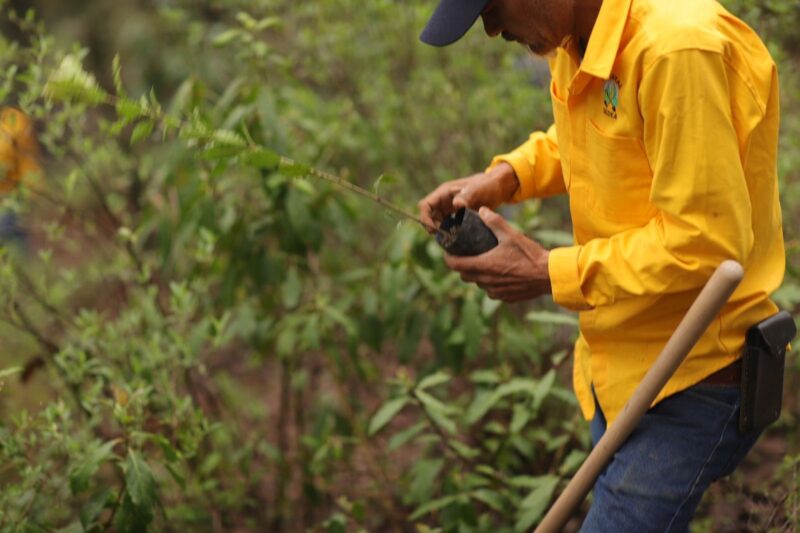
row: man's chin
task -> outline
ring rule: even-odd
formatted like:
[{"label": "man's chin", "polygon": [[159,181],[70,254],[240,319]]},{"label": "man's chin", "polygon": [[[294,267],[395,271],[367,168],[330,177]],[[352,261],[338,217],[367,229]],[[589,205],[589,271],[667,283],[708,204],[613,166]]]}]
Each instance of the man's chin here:
[{"label": "man's chin", "polygon": [[523,43],[523,47],[527,50],[533,55],[539,58],[550,59],[554,58],[556,54],[556,47],[553,47],[545,45],[531,44]]}]

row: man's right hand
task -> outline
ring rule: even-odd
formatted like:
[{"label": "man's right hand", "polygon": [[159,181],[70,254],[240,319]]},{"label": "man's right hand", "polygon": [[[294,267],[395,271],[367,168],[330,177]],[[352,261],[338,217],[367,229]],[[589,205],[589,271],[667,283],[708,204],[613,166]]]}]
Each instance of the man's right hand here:
[{"label": "man's right hand", "polygon": [[468,207],[476,210],[483,206],[493,209],[512,198],[520,185],[512,166],[506,162],[502,162],[487,172],[445,182],[424,198],[418,204],[420,218],[425,224],[429,232],[433,233],[439,226],[446,216],[463,207]]}]

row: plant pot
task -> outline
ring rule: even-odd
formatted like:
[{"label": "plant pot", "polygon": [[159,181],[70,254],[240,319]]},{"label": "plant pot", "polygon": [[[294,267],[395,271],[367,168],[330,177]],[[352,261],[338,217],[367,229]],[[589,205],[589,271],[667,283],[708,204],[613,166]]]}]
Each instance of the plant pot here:
[{"label": "plant pot", "polygon": [[436,232],[436,240],[449,254],[457,256],[473,256],[482,254],[497,246],[498,242],[497,238],[480,217],[476,211],[467,208],[463,208],[445,218],[439,228],[445,233]]}]

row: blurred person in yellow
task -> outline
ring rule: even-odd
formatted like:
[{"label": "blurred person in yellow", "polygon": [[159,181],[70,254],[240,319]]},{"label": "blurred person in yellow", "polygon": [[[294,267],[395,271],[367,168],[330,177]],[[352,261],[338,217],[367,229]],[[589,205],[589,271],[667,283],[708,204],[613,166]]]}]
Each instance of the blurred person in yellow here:
[{"label": "blurred person in yellow", "polygon": [[[41,173],[41,168],[39,164],[39,151],[32,120],[24,113],[15,107],[3,107],[0,111],[0,199],[9,195],[18,189],[21,185],[32,184]],[[13,242],[24,248],[27,243],[26,233],[20,224],[17,214],[13,211],[4,210],[0,212],[0,246]]]},{"label": "blurred person in yellow", "polygon": [[[534,132],[520,147],[495,157],[486,171],[445,183],[419,201],[420,218],[433,227],[462,206],[474,208],[499,239],[496,248],[475,257],[446,257],[447,265],[495,299],[511,302],[551,295],[556,303],[580,313],[580,333],[574,349],[573,386],[595,443],[613,423],[717,265],[733,258],[744,266],[745,278],[722,311],[685,360],[595,484],[593,505],[581,528],[585,532],[685,531],[709,483],[733,471],[780,408],[784,348],[794,334],[794,322],[769,299],[782,282],[785,264],[777,170],[779,87],[776,64],[755,32],[713,0],[441,0],[420,39],[441,47],[458,40],[481,17],[487,35],[518,43],[528,51],[547,58],[551,74],[550,93],[555,124],[545,131]],[[514,229],[492,209],[502,204],[560,195],[569,196],[574,244],[549,250]],[[755,408],[747,371],[751,358],[754,327],[771,345],[763,353],[781,362],[758,389],[771,404],[760,427],[739,416]]]}]

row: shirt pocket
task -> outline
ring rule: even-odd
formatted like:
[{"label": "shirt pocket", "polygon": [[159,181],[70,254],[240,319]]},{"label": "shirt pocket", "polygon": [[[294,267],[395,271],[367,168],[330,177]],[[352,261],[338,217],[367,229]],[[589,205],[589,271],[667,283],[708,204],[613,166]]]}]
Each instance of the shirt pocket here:
[{"label": "shirt pocket", "polygon": [[631,225],[631,227],[639,226],[651,219],[658,211],[649,199],[652,182],[652,172],[641,140],[633,137],[623,137],[602,132],[592,120],[588,120],[586,129],[587,185],[592,189],[591,206],[595,214],[607,220]]}]

